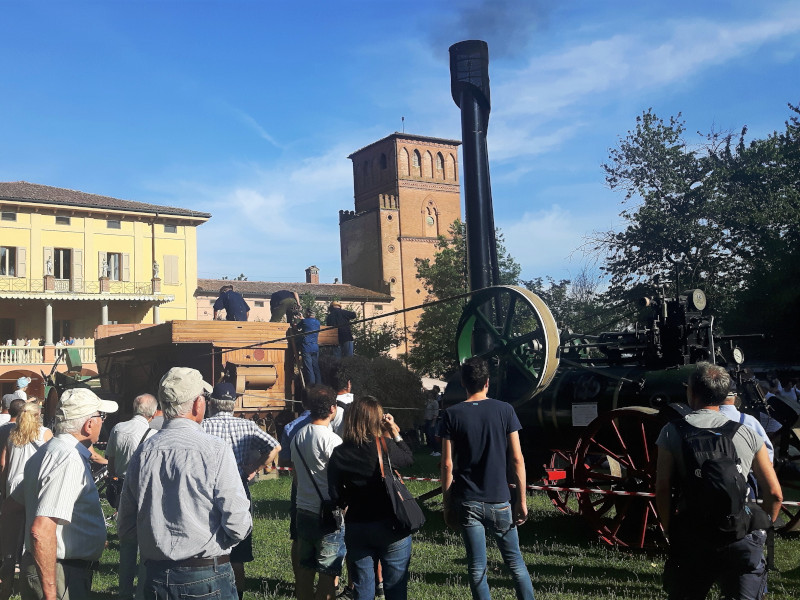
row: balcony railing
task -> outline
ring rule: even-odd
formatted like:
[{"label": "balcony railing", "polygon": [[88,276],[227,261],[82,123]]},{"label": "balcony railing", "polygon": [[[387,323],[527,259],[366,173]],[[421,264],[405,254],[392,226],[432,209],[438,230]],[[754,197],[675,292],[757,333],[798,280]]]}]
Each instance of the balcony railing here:
[{"label": "balcony railing", "polygon": [[[75,278],[71,279],[54,279],[54,293],[71,293],[100,294],[100,282]],[[37,279],[6,277],[0,277],[0,292],[28,292],[41,293],[45,291],[43,279]],[[117,281],[108,281],[109,293],[117,294],[153,295],[153,285],[151,281],[145,282]]]},{"label": "balcony railing", "polygon": [[[44,364],[44,348],[40,346],[0,346],[0,365],[21,365]],[[58,346],[55,348],[57,357],[61,350],[72,349],[79,351],[82,364],[94,363],[96,359],[94,346],[82,346],[72,345],[63,347]]]}]

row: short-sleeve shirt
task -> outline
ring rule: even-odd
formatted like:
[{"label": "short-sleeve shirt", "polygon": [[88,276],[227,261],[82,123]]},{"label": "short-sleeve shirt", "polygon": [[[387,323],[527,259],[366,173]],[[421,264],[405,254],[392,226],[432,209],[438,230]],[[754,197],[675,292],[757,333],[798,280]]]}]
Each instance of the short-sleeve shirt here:
[{"label": "short-sleeve shirt", "polygon": [[[749,472],[755,455],[765,443],[754,430],[746,426],[740,426],[733,438],[733,443],[745,474]],[[657,446],[670,452],[673,456],[676,471],[682,480],[686,473],[682,449],[682,439],[674,423],[668,423],[662,429],[656,441]],[[701,428],[714,428],[722,426],[729,422],[730,418],[718,411],[709,409],[701,409],[688,414],[684,419],[691,425]]]},{"label": "short-sleeve shirt", "polygon": [[243,467],[252,461],[252,452],[261,455],[268,454],[274,448],[278,446],[278,441],[262,430],[252,421],[233,416],[234,415],[225,411],[203,420],[201,424],[205,432],[225,440],[233,450],[240,475],[244,477]]},{"label": "short-sleeve shirt", "polygon": [[[310,471],[324,499],[329,500],[327,466],[334,449],[342,444],[342,440],[329,426],[310,423],[297,432],[292,442],[291,449],[291,454],[297,479],[297,508],[316,513],[320,510],[321,500],[309,475]],[[303,457],[298,456],[299,451]]]},{"label": "short-sleeve shirt", "polygon": [[16,488],[11,497],[26,507],[26,548],[32,548],[30,530],[36,516],[56,518],[57,559],[98,560],[102,554],[106,540],[106,527],[98,493],[89,466],[90,451],[70,434],[59,434],[54,437],[29,459],[25,467],[23,483]]},{"label": "short-sleeve shirt", "polygon": [[213,308],[216,312],[224,308],[226,311],[226,320],[231,321],[247,321],[249,307],[243,298],[242,295],[234,291],[229,291],[222,293],[215,302]]},{"label": "short-sleeve shirt", "polygon": [[441,431],[443,439],[450,439],[454,455],[453,496],[459,500],[497,503],[510,501],[507,471],[508,436],[522,428],[518,418],[512,406],[505,402],[489,398],[479,401],[465,401],[448,408],[444,414]]},{"label": "short-sleeve shirt", "polygon": [[286,425],[285,425],[280,438],[281,448],[279,452],[279,458],[284,461],[291,461],[291,443],[294,437],[301,428],[310,423],[311,419],[310,415],[310,411],[306,410],[295,419]]},{"label": "short-sleeve shirt", "polygon": [[151,430],[147,420],[139,414],[127,421],[116,424],[110,433],[105,458],[114,458],[114,469],[117,476],[124,477],[129,462],[133,454],[144,439],[144,434],[150,432],[148,436],[154,434],[156,430]]}]

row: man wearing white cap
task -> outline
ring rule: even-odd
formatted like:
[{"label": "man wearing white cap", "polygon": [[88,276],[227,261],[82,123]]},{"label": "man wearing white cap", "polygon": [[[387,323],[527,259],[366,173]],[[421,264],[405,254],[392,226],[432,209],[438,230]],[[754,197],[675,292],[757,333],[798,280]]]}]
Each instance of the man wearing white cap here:
[{"label": "man wearing white cap", "polygon": [[89,465],[89,446],[98,440],[105,415],[118,409],[116,402],[102,400],[87,388],[75,388],[63,392],[55,416],[55,436],[30,458],[25,468],[24,480],[4,503],[0,520],[3,548],[7,548],[7,537],[17,529],[12,525],[25,513],[25,553],[21,560],[21,595],[24,600],[33,599],[42,600],[86,598],[90,593],[93,569],[102,554],[106,540],[106,526],[98,494]]},{"label": "man wearing white cap", "polygon": [[129,462],[118,513],[118,533],[122,541],[136,539],[147,572],[143,588],[144,596],[174,599],[192,596],[211,596],[225,600],[238,600],[229,556],[232,547],[247,537],[253,527],[249,505],[232,450],[226,441],[204,432],[200,425],[205,414],[207,393],[213,390],[196,369],[175,366],[161,379],[158,396],[165,418],[163,428],[141,445]]},{"label": "man wearing white cap", "polygon": [[27,388],[32,380],[28,377],[23,376],[18,378],[16,383],[17,389],[14,393],[15,398],[18,398],[27,401]]}]

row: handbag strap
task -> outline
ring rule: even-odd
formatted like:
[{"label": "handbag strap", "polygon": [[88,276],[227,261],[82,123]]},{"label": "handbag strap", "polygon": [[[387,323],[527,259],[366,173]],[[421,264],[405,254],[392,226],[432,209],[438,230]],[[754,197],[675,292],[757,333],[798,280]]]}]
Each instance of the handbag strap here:
[{"label": "handbag strap", "polygon": [[386,456],[389,472],[390,474],[394,472],[391,462],[390,456],[386,440],[382,435],[379,439],[381,441],[376,440],[376,444],[380,443],[379,444],[379,461],[381,465],[381,469],[382,477],[384,477],[384,472],[383,463],[380,450],[381,446],[386,454]]},{"label": "handbag strap", "polygon": [[293,444],[295,449],[300,457],[307,471],[317,493],[321,501],[324,502],[325,500],[317,484],[305,459],[300,451],[298,446],[296,436],[293,440]]},{"label": "handbag strap", "polygon": [[383,438],[376,438],[375,441],[380,469],[382,479],[385,479],[384,465],[383,465],[381,445],[379,439]]},{"label": "handbag strap", "polygon": [[144,433],[144,434],[140,440],[139,445],[138,443],[137,447],[141,445],[145,440],[150,432],[156,430],[150,429],[148,426],[148,428]]}]

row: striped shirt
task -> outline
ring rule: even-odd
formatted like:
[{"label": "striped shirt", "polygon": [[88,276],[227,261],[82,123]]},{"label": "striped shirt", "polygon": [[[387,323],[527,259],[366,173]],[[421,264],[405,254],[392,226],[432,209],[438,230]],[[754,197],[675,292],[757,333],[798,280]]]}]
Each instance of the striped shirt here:
[{"label": "striped shirt", "polygon": [[250,505],[237,469],[233,453],[223,440],[205,433],[199,424],[186,418],[167,419],[163,428],[147,440],[134,454],[128,466],[118,514],[118,533],[121,540],[137,540],[143,560],[182,560],[190,558],[211,558],[229,554],[232,547],[247,537],[252,528]]},{"label": "striped shirt", "polygon": [[34,518],[39,516],[57,519],[56,535],[57,545],[57,559],[98,560],[102,554],[106,540],[106,527],[98,493],[89,466],[90,451],[71,434],[59,434],[54,437],[29,459],[25,467],[23,483],[14,490],[12,497],[26,508],[26,548],[32,548],[30,533]]},{"label": "striped shirt", "polygon": [[241,477],[247,475],[242,468],[248,464],[254,462],[251,453],[255,452],[259,455],[266,455],[279,445],[277,440],[262,430],[252,421],[236,417],[228,412],[223,412],[202,421],[202,427],[205,432],[225,440],[232,449]]}]

